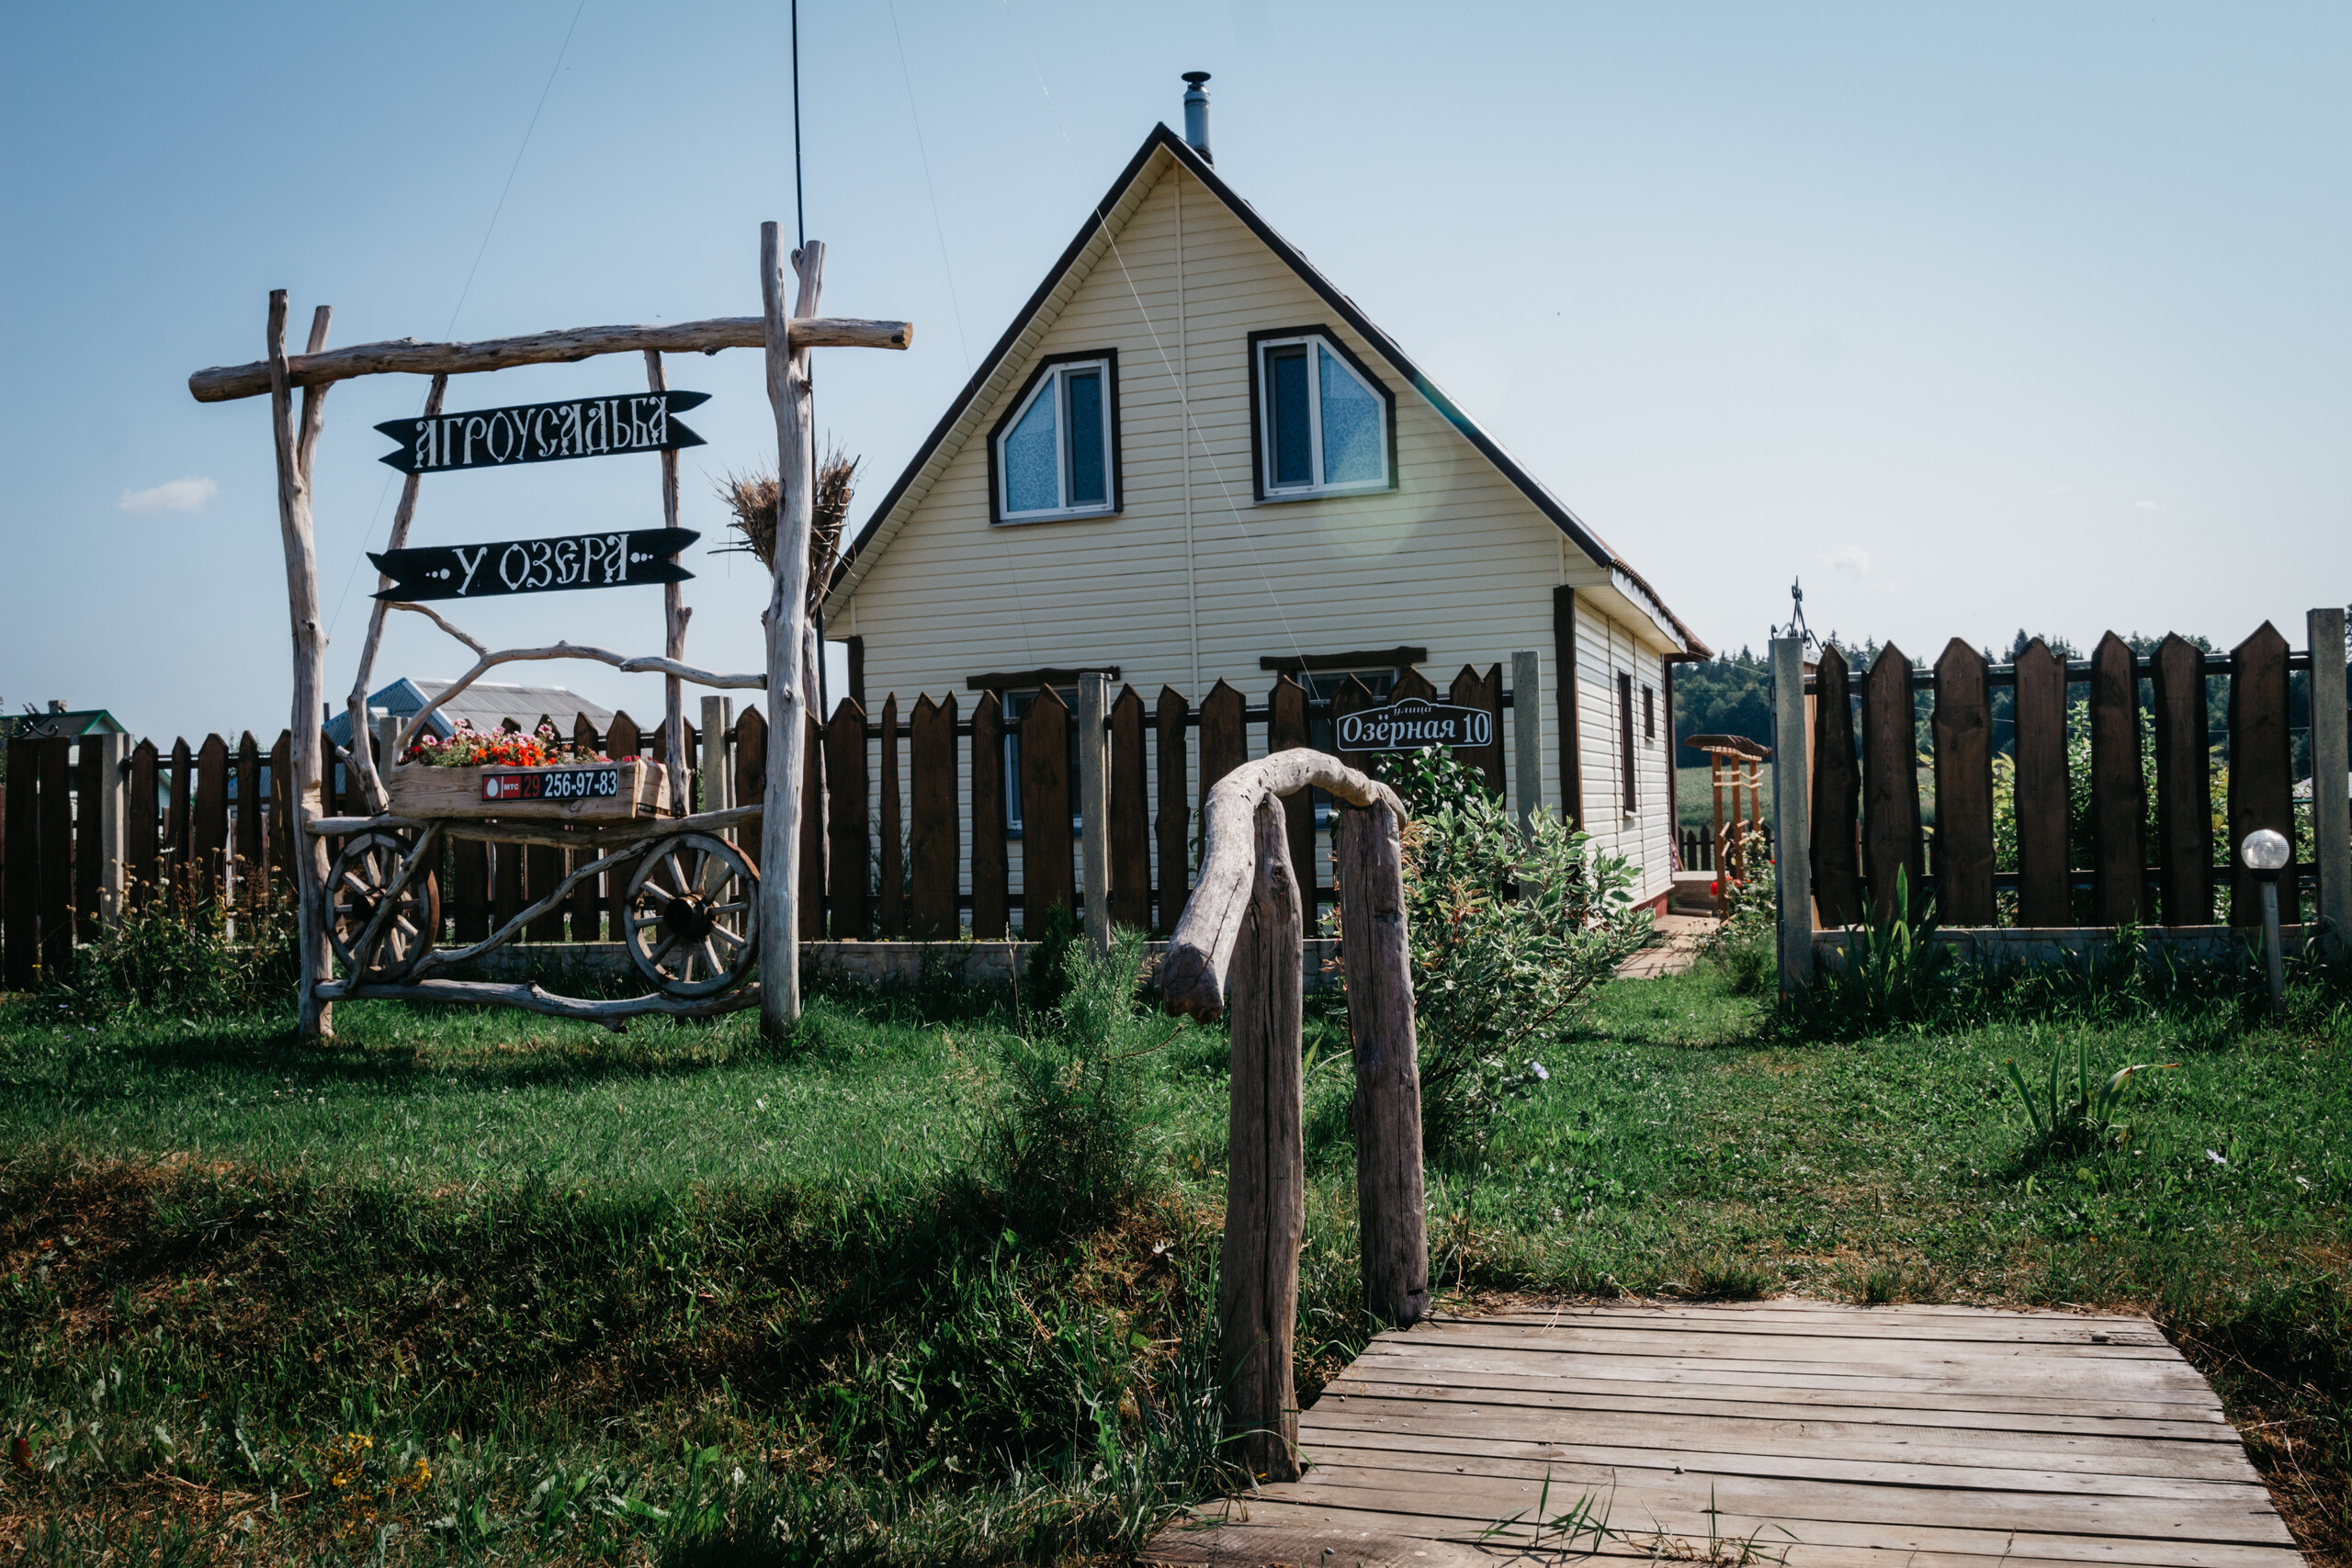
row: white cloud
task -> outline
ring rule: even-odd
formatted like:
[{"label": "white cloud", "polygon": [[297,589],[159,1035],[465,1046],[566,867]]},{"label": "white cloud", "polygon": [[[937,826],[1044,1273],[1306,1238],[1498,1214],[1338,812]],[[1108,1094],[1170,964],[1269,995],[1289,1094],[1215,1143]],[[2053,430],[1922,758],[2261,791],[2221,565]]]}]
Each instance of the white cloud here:
[{"label": "white cloud", "polygon": [[2070,493],[2073,488],[2071,485],[2058,485],[2051,489],[2049,492],[2052,496],[2059,496]]},{"label": "white cloud", "polygon": [[2165,509],[2153,500],[2142,499],[2134,502],[2135,509],[2149,512],[2160,512]]},{"label": "white cloud", "polygon": [[1824,552],[1820,558],[1825,564],[1834,569],[1860,574],[1869,572],[1871,559],[1868,551],[1857,546],[1847,546],[1831,551]]},{"label": "white cloud", "polygon": [[119,499],[119,509],[127,513],[199,512],[219,494],[215,480],[206,477],[187,477],[144,490],[126,490]]}]

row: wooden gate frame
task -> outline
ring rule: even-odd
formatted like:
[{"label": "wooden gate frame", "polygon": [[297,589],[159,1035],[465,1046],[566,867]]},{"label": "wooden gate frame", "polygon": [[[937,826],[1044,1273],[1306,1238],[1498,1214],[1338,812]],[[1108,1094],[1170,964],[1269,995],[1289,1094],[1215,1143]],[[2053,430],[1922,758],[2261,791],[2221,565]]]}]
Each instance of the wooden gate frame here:
[{"label": "wooden gate frame", "polygon": [[1367,1309],[1400,1327],[1426,1314],[1429,1287],[1417,1047],[1402,868],[1403,802],[1390,787],[1317,750],[1293,748],[1235,769],[1212,788],[1204,808],[1203,867],[1160,969],[1165,1010],[1208,1021],[1232,1005],[1228,1191],[1220,1274],[1219,1332],[1226,1425],[1253,1476],[1296,1480],[1298,1411],[1292,1366],[1305,1190],[1302,1059],[1304,931],[1283,797],[1319,786],[1340,802],[1334,853],[1354,1067],[1361,1267]]},{"label": "wooden gate frame", "polygon": [[[791,312],[785,310],[779,228],[772,221],[762,226],[762,315],[654,326],[593,327],[468,344],[386,341],[326,351],[332,307],[316,308],[303,355],[286,354],[287,290],[269,294],[266,360],[191,374],[189,391],[200,403],[270,396],[292,643],[291,802],[300,964],[300,1031],[306,1039],[331,1035],[333,999],[381,994],[500,1004],[616,1024],[635,1013],[683,1011],[674,999],[658,997],[600,1004],[548,996],[536,985],[492,986],[441,980],[390,988],[334,980],[323,900],[327,873],[326,838],[375,826],[396,827],[370,754],[364,704],[385,607],[423,613],[478,655],[473,671],[404,727],[397,739],[403,748],[435,707],[498,663],[576,657],[669,676],[665,719],[673,773],[684,774],[681,682],[769,691],[765,809],[671,818],[663,833],[763,816],[759,951],[763,1027],[773,1035],[789,1029],[800,1011],[796,893],[809,695],[820,671],[815,629],[807,614],[807,547],[815,479],[807,351],[818,347],[908,348],[911,322],[819,317],[825,246],[811,241],[791,255],[799,288]],[[654,390],[663,389],[662,353],[714,353],[725,347],[762,347],[777,431],[780,498],[772,599],[763,617],[767,667],[762,675],[717,676],[681,662],[686,613],[673,583],[665,597],[665,655],[635,659],[569,643],[494,652],[422,605],[380,601],[373,614],[351,703],[355,719],[349,759],[374,815],[361,818],[323,815],[321,697],[325,635],[320,617],[312,513],[313,462],[326,394],[336,380],[396,371],[434,376],[427,412],[437,412],[448,376],[635,351],[645,354]],[[404,544],[421,476],[409,476],[390,547]],[[665,522],[676,525],[676,454],[663,453]],[[533,841],[528,832],[501,832],[501,840]]]}]

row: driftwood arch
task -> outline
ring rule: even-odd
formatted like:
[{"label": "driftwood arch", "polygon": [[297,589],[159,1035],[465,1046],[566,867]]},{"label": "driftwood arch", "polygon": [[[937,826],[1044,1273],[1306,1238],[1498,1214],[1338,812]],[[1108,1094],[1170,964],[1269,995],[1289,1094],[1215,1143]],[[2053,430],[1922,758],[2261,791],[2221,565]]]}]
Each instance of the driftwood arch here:
[{"label": "driftwood arch", "polygon": [[[270,396],[292,640],[293,695],[288,799],[294,814],[294,872],[301,959],[300,1031],[313,1038],[331,1032],[331,1002],[348,996],[498,1003],[615,1025],[635,1013],[703,1013],[757,1004],[771,1033],[788,1028],[799,1012],[797,891],[802,776],[819,652],[806,602],[814,469],[807,354],[818,346],[908,348],[911,323],[819,317],[825,246],[811,241],[788,257],[798,285],[787,310],[778,225],[762,225],[760,315],[656,326],[599,326],[470,344],[385,342],[326,350],[331,307],[317,308],[303,353],[287,353],[288,292],[270,293],[265,360],[192,373],[189,392],[200,403]],[[320,614],[311,511],[313,462],[327,394],[337,380],[388,372],[431,375],[424,415],[440,415],[450,376],[623,353],[642,353],[650,391],[667,392],[663,353],[714,353],[729,346],[763,348],[776,427],[780,492],[773,597],[765,614],[766,669],[758,674],[718,675],[684,662],[687,611],[675,581],[666,583],[663,653],[633,658],[572,643],[495,651],[424,605],[380,599],[372,609],[348,705],[353,719],[351,746],[342,760],[356,780],[369,816],[329,819],[322,809],[326,760],[320,720],[325,635]],[[430,971],[492,947],[563,898],[582,878],[622,864],[647,832],[556,836],[505,822],[474,825],[471,835],[605,852],[482,943],[418,957],[371,974],[371,957],[397,898],[424,874],[444,837],[465,825],[394,815],[366,720],[366,698],[388,608],[422,613],[471,650],[476,662],[462,679],[403,727],[388,726],[380,739],[398,756],[437,706],[503,662],[578,657],[664,676],[670,817],[660,821],[660,834],[707,833],[758,822],[765,878],[757,878],[756,963],[763,982],[730,996],[651,997],[598,1003],[549,996],[536,985],[501,986],[428,978]],[[769,700],[764,808],[685,815],[682,683],[765,690]],[[353,973],[334,978],[327,839],[372,832],[407,845],[358,936]],[[402,549],[416,511],[421,473],[409,472],[387,547]],[[663,525],[678,526],[677,452],[662,449]]]},{"label": "driftwood arch", "polygon": [[1302,1060],[1304,925],[1282,798],[1318,786],[1340,803],[1334,840],[1353,1066],[1360,1247],[1365,1303],[1378,1317],[1401,1327],[1427,1313],[1429,1288],[1419,1087],[1401,843],[1405,807],[1394,790],[1326,754],[1303,749],[1280,751],[1229,773],[1209,792],[1200,878],[1176,928],[1160,975],[1167,1011],[1208,1020],[1230,1009],[1232,1043],[1228,1195],[1221,1268],[1219,1329],[1227,1423],[1253,1474],[1295,1480],[1298,1413],[1292,1365],[1305,1189]]}]

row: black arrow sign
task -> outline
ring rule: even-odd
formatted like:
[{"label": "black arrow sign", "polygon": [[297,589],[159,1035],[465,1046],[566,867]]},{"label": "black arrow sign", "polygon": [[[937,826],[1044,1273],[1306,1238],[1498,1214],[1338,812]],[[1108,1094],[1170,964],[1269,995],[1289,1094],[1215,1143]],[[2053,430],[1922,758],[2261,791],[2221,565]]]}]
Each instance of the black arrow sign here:
[{"label": "black arrow sign", "polygon": [[389,421],[374,427],[402,445],[379,459],[406,473],[438,472],[617,454],[676,450],[705,444],[704,439],[673,416],[707,401],[709,394],[689,391],[638,393]]},{"label": "black arrow sign", "polygon": [[373,596],[381,600],[422,601],[660,583],[689,580],[695,575],[671,558],[700,537],[698,532],[680,527],[622,532],[594,533],[538,539],[411,548],[369,554],[369,558],[396,583]]}]

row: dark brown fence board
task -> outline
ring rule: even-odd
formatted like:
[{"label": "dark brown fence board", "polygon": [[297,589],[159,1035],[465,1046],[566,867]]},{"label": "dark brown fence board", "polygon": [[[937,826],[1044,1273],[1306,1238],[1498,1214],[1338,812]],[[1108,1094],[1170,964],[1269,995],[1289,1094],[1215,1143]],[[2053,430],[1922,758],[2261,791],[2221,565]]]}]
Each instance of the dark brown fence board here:
[{"label": "dark brown fence board", "polygon": [[1389,695],[1390,702],[1413,697],[1435,702],[1437,696],[1436,688],[1419,670],[1408,669],[1401,672]]},{"label": "dark brown fence board", "polygon": [[2109,927],[2143,919],[2145,799],[2141,758],[2141,732],[2136,661],[2129,644],[2109,630],[2093,651],[2088,708],[2092,744],[2091,854],[2094,883],[2092,924]]},{"label": "dark brown fence board", "polygon": [[[2229,841],[2225,847],[2232,871],[2231,925],[2258,926],[2262,919],[2258,883],[2245,867],[2240,850],[2247,834],[2267,828],[2296,842],[2292,808],[2291,739],[2289,722],[2289,645],[2268,620],[2233,649],[2229,711]],[[2299,918],[2296,879],[2285,874],[2278,883],[2280,919],[2291,924]]]},{"label": "dark brown fence board", "polygon": [[157,800],[159,766],[156,749],[151,740],[142,739],[132,749],[125,805],[125,867],[126,898],[133,908],[145,908],[155,897],[161,843]]},{"label": "dark brown fence board", "polygon": [[73,942],[72,906],[72,800],[69,782],[74,740],[61,737],[40,741],[40,924],[42,963],[50,978],[60,976],[70,967]]},{"label": "dark brown fence board", "polygon": [[[910,934],[922,941],[953,941],[962,926],[958,908],[960,842],[956,736],[957,700],[952,694],[936,703],[927,694],[919,696],[910,718],[909,859],[910,878]],[[977,781],[974,798],[976,813],[980,800]]]},{"label": "dark brown fence board", "polygon": [[2152,690],[2157,783],[2156,857],[2159,867],[2160,918],[2165,925],[2206,924],[2211,920],[2213,884],[2209,725],[2204,651],[2175,633],[2166,637],[2154,656]]},{"label": "dark brown fence board", "polygon": [[13,990],[29,989],[38,982],[40,842],[39,826],[39,741],[11,736],[7,743],[8,777],[13,782],[6,794],[6,836],[7,863],[5,963],[6,986]]},{"label": "dark brown fence board", "polygon": [[[618,862],[605,873],[607,927],[613,940],[626,941],[629,881],[642,861],[640,857]],[[605,753],[616,759],[645,755],[645,738],[638,723],[624,710],[616,712],[607,728],[605,743]],[[666,811],[666,783],[660,805]]]},{"label": "dark brown fence board", "polygon": [[[737,716],[731,757],[735,785],[735,800],[739,807],[759,806],[764,802],[767,725],[760,709],[748,706]],[[738,831],[736,841],[740,852],[756,869],[758,865],[763,825],[757,819],[746,821]]]},{"label": "dark brown fence board", "polygon": [[482,940],[490,933],[490,858],[489,845],[479,840],[458,839],[450,840],[450,860],[452,874],[452,918],[454,937],[460,942]]},{"label": "dark brown fence board", "polygon": [[[552,893],[567,873],[570,852],[554,846],[527,846],[525,854],[525,904],[536,903]],[[560,942],[566,939],[566,905],[559,904],[526,927],[526,940],[533,942]],[[552,728],[551,716],[544,713],[529,727],[534,737]]]},{"label": "dark brown fence board", "polygon": [[905,936],[905,880],[898,701],[894,692],[888,695],[882,710],[878,791],[879,843],[876,885],[876,928],[878,935],[888,940]]},{"label": "dark brown fence board", "polygon": [[1906,876],[1911,913],[1920,908],[1922,889],[1922,849],[1917,773],[1917,751],[1908,658],[1892,642],[1883,648],[1863,684],[1863,850],[1871,919],[1886,919],[1897,912],[1895,886],[1899,871]]},{"label": "dark brown fence board", "polygon": [[[1860,784],[1851,709],[1849,669],[1843,655],[1834,646],[1824,649],[1817,669],[1812,797],[1810,809],[1812,879],[1818,919],[1824,929],[1840,929],[1860,923],[1862,908],[1856,850]],[[1707,864],[1689,869],[1712,869],[1712,846],[1707,845]]]},{"label": "dark brown fence board", "polygon": [[1021,786],[1023,835],[1023,934],[1034,941],[1052,909],[1073,910],[1075,903],[1069,764],[1072,715],[1057,692],[1050,686],[1042,688],[1020,721]]},{"label": "dark brown fence board", "polygon": [[[603,873],[582,879],[566,900],[571,940],[578,943],[604,940],[604,905]],[[572,745],[585,754],[593,754],[602,748],[602,741],[585,713],[576,714],[571,739]],[[567,874],[599,858],[602,852],[585,847],[565,852]]]},{"label": "dark brown fence board", "polygon": [[227,814],[228,749],[225,741],[219,734],[208,734],[198,750],[191,856],[199,895],[209,901],[220,892],[223,859],[229,838]]},{"label": "dark brown fence board", "polygon": [[1982,654],[1955,637],[1937,662],[1933,730],[1937,807],[1936,865],[1939,919],[1947,925],[1987,926],[1995,923],[1991,718],[1986,663]]},{"label": "dark brown fence board", "polygon": [[805,716],[806,735],[801,797],[797,926],[803,941],[821,940],[826,932],[827,848],[823,731],[813,716]]},{"label": "dark brown fence board", "polygon": [[[282,729],[270,752],[268,786],[270,807],[268,872],[275,898],[280,882],[289,896],[294,885],[294,811],[290,797],[292,773],[290,730]],[[154,797],[152,777],[145,797],[151,804]]]},{"label": "dark brown fence board", "polygon": [[838,705],[825,729],[826,816],[830,843],[828,888],[831,935],[834,940],[864,940],[870,936],[868,897],[870,867],[868,755],[865,741],[865,715],[854,700],[844,697]]},{"label": "dark brown fence board", "polygon": [[1149,808],[1143,700],[1132,686],[1125,686],[1110,710],[1107,847],[1109,857],[1111,916],[1114,925],[1144,931],[1150,926]]},{"label": "dark brown fence board", "polygon": [[[1313,931],[1318,925],[1321,897],[1317,889],[1329,882],[1317,859],[1313,789],[1299,789],[1283,799],[1287,845],[1296,876],[1306,930]],[[1268,697],[1268,752],[1306,747],[1310,739],[1306,690],[1292,676],[1286,673],[1279,675]]]},{"label": "dark brown fence board", "polygon": [[1009,931],[1009,880],[1005,792],[1004,728],[1000,694],[988,691],[975,706],[970,739],[972,935],[978,941],[1001,940]]},{"label": "dark brown fence board", "polygon": [[1447,701],[1456,705],[1484,709],[1490,715],[1491,738],[1486,745],[1455,749],[1458,761],[1479,774],[1487,788],[1500,795],[1506,787],[1501,704],[1503,682],[1500,664],[1494,665],[1483,675],[1466,663],[1452,681]]},{"label": "dark brown fence board", "polygon": [[1246,701],[1242,693],[1221,679],[1204,698],[1199,708],[1200,801],[1204,810],[1210,791],[1218,781],[1248,761],[1246,721]]},{"label": "dark brown fence board", "polygon": [[94,734],[78,738],[74,763],[74,900],[76,941],[94,941],[99,932],[98,915],[99,892],[103,864],[103,790],[114,781],[104,779],[103,739]]},{"label": "dark brown fence board", "polygon": [[1369,772],[1377,762],[1380,753],[1343,748],[1339,745],[1338,737],[1350,716],[1380,705],[1380,699],[1373,694],[1359,676],[1351,674],[1332,697],[1335,754],[1350,765]]},{"label": "dark brown fence board", "polygon": [[2037,637],[2016,657],[2014,709],[2016,775],[2014,792],[2018,874],[2018,924],[2036,928],[2071,925],[2069,825],[2070,801],[2066,742],[2067,675],[2064,663]]},{"label": "dark brown fence board", "polygon": [[1153,931],[1161,938],[1171,934],[1190,893],[1189,822],[1192,798],[1188,780],[1189,739],[1188,734],[1189,701],[1170,687],[1163,686],[1157,699],[1155,738],[1158,774],[1158,810],[1155,824],[1158,861]]},{"label": "dark brown fence board", "polygon": [[236,803],[232,841],[241,904],[256,908],[266,900],[266,868],[263,852],[262,755],[256,739],[249,729],[242,733],[233,761]]},{"label": "dark brown fence board", "polygon": [[170,756],[171,773],[164,833],[165,879],[176,897],[189,888],[193,786],[193,755],[184,738],[175,738]]}]

